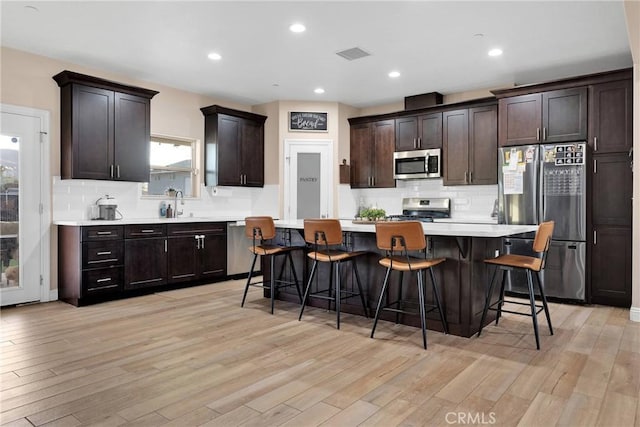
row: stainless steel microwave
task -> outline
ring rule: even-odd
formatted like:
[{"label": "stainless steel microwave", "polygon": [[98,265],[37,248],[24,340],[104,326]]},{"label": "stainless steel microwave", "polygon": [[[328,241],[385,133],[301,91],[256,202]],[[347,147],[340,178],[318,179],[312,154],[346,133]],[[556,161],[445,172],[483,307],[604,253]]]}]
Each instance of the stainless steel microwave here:
[{"label": "stainless steel microwave", "polygon": [[441,178],[441,149],[429,149],[422,150],[394,152],[394,162],[393,166],[395,179],[412,179]]}]

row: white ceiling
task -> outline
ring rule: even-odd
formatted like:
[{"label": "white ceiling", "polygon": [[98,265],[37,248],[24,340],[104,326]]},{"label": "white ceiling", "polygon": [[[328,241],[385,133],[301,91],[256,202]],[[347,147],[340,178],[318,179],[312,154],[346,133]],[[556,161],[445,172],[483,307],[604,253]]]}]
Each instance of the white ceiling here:
[{"label": "white ceiling", "polygon": [[[373,1],[274,2],[270,1],[142,1],[138,2],[88,1],[1,2],[1,42],[4,46],[202,94],[252,105],[279,100],[332,101],[362,107],[400,101],[406,96],[435,91],[445,94],[478,89],[532,83],[632,66],[622,1],[549,1],[466,1]],[[336,52],[357,46],[369,52],[372,56],[352,61],[337,56]],[[287,29],[292,22],[303,22],[308,30],[295,35]],[[502,47],[504,55],[493,59],[486,54],[491,47]],[[220,53],[223,59],[214,63],[206,57],[211,50]],[[400,70],[401,78],[390,79],[387,75],[390,70]],[[317,86],[327,90],[322,96],[312,93]]]}]

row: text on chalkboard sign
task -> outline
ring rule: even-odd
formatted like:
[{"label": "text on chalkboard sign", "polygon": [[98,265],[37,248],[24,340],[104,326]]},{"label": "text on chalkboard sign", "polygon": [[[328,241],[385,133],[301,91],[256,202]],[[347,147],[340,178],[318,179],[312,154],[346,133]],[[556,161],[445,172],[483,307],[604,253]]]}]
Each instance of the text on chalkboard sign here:
[{"label": "text on chalkboard sign", "polygon": [[320,131],[327,132],[327,112],[290,112],[290,116],[289,129],[293,131]]}]

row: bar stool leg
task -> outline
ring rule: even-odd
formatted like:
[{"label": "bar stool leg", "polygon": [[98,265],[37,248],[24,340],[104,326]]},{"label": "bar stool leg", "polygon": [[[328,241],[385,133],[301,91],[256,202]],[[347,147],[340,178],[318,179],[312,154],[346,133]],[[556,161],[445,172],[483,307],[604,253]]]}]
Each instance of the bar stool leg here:
[{"label": "bar stool leg", "polygon": [[499,320],[502,315],[502,308],[504,304],[504,296],[506,281],[507,274],[507,270],[502,269],[502,276],[501,287],[500,291],[498,307],[497,312],[495,324],[497,325]]},{"label": "bar stool leg", "polygon": [[298,320],[300,321],[304,311],[310,290],[311,285],[316,271],[318,261],[314,261],[309,278],[305,291],[301,305],[301,309],[299,314],[299,318]]},{"label": "bar stool leg", "polygon": [[375,314],[374,319],[371,335],[370,337],[373,338],[376,327],[378,321],[383,299],[385,295],[390,276],[391,268],[387,268],[380,295]]},{"label": "bar stool leg", "polygon": [[443,312],[439,293],[434,272],[433,273],[433,268],[429,268],[429,271],[434,291],[434,296],[436,300],[436,303],[440,316],[443,327],[444,334],[448,334],[448,326]]},{"label": "bar stool leg", "polygon": [[536,277],[544,309],[548,324],[550,332],[550,335],[554,335],[548,307],[546,298],[541,281],[540,274],[540,272],[536,272]]},{"label": "bar stool leg", "polygon": [[352,264],[355,275],[358,290],[365,315],[366,318],[369,318],[369,309],[368,305],[365,300],[360,278],[359,272],[357,266],[356,260],[352,258]]},{"label": "bar stool leg", "polygon": [[[403,279],[403,271],[399,271],[399,281],[397,297],[397,305],[396,307],[399,311],[401,308],[402,295]],[[400,313],[396,312],[396,319],[395,323],[399,325]]]},{"label": "bar stool leg", "polygon": [[[334,290],[334,273],[333,269],[334,267],[334,263],[330,261],[329,266],[330,270],[329,275],[329,284],[328,297],[331,297]],[[327,299],[327,311],[331,310],[331,298]]]},{"label": "bar stool leg", "polygon": [[297,275],[294,264],[293,263],[292,257],[290,252],[288,252],[287,255],[290,265],[294,279],[295,284],[297,293],[299,297],[300,302],[302,303],[302,295]]},{"label": "bar stool leg", "polygon": [[250,270],[245,287],[241,304],[241,307],[243,307],[246,299],[247,294],[250,284],[254,269],[255,265],[258,255],[254,254]]},{"label": "bar stool leg", "polygon": [[271,310],[271,314],[275,313],[274,312],[275,293],[276,289],[275,280],[275,256],[271,255],[270,258],[270,294]]},{"label": "bar stool leg", "polygon": [[536,312],[535,299],[532,280],[531,271],[526,269],[527,273],[527,279],[529,291],[531,311],[536,342],[536,346],[538,350],[540,349],[537,318]]},{"label": "bar stool leg", "polygon": [[425,302],[424,291],[424,287],[422,274],[421,270],[417,272],[418,293],[419,297],[419,307],[421,323],[422,328],[423,344],[425,351],[427,348],[426,323]]},{"label": "bar stool leg", "polygon": [[340,263],[339,261],[335,262],[335,303],[336,311],[337,327],[338,331],[340,328],[340,317],[341,301],[342,291],[341,287],[340,268]]},{"label": "bar stool leg", "polygon": [[489,308],[490,302],[490,298],[492,293],[495,280],[496,273],[497,273],[498,268],[497,265],[493,273],[489,288],[487,292],[485,300],[485,304],[483,312],[481,319],[479,330],[477,336],[479,337],[483,328],[484,323]]}]

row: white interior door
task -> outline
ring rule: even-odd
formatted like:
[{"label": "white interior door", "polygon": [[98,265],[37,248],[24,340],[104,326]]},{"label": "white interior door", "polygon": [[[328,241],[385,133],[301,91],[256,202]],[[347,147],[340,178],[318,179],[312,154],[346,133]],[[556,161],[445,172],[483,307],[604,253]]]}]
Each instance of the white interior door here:
[{"label": "white interior door", "polygon": [[48,128],[48,113],[24,108],[2,105],[0,133],[0,266],[2,273],[0,283],[0,299],[2,305],[8,305],[42,300],[47,301],[49,284],[48,275],[49,234],[48,205],[42,202],[44,196],[48,197],[48,185],[42,182],[49,182],[42,175],[49,170],[43,159],[48,159],[48,151],[43,148]]},{"label": "white interior door", "polygon": [[285,140],[285,186],[284,195],[285,219],[291,220],[309,218],[327,218],[331,216],[333,211],[333,164],[331,160],[333,156],[332,140]]}]

